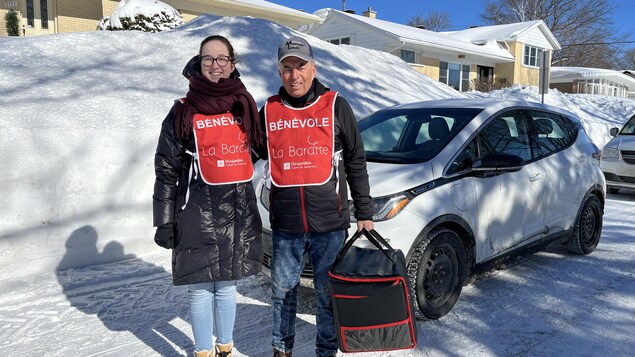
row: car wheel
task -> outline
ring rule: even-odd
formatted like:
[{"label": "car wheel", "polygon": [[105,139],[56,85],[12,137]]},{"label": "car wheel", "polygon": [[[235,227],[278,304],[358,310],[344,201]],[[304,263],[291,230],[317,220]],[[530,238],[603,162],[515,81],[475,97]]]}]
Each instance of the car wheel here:
[{"label": "car wheel", "polygon": [[617,194],[619,191],[619,189],[617,188],[607,188],[607,192],[610,194]]},{"label": "car wheel", "polygon": [[466,277],[467,267],[465,250],[462,241],[454,231],[444,228],[438,228],[433,230],[417,245],[408,265],[408,272],[413,293],[413,297],[423,315],[428,318],[437,319],[447,314],[454,306],[461,292]]},{"label": "car wheel", "polygon": [[582,204],[575,221],[571,235],[568,241],[568,250],[572,253],[581,255],[588,254],[594,251],[600,239],[602,227],[602,216],[603,214],[601,202],[595,195],[590,195]]}]

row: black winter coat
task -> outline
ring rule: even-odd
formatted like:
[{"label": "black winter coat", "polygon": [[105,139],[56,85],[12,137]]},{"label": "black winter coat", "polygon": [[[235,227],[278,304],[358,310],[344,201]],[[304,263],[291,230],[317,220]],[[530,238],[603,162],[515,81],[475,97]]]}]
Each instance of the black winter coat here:
[{"label": "black winter coat", "polygon": [[195,145],[193,135],[185,146],[175,137],[175,110],[181,104],[177,102],[163,122],[155,156],[155,169],[156,177],[153,199],[153,220],[156,227],[169,223],[175,224],[175,245],[172,255],[172,265],[173,281],[175,285],[181,285],[213,281],[234,280],[247,276],[256,274],[260,271],[262,258],[261,233],[261,222],[256,203],[256,198],[252,182],[221,185],[209,185],[203,182],[199,174],[196,180],[193,176],[189,184],[189,198],[186,207],[182,209],[185,202],[192,157],[185,152],[185,147],[194,153]]},{"label": "black winter coat", "polygon": [[[350,187],[355,209],[355,217],[359,220],[372,220],[374,210],[368,180],[364,147],[354,114],[348,102],[339,95],[334,103],[335,151],[342,150],[343,157],[339,164],[339,196],[336,190],[337,177],[334,172],[329,181],[322,185],[294,187],[277,187],[271,184],[270,203],[270,221],[271,229],[295,233],[306,233],[310,232],[323,233],[349,229],[350,225],[350,215],[348,201],[347,182]],[[307,106],[316,100],[329,89],[324,86],[315,78],[312,87],[303,98],[294,98],[288,95],[284,87],[280,88],[279,94],[286,105],[298,108]],[[259,156],[265,160],[268,156],[266,145],[258,150]],[[264,106],[260,111],[261,123],[265,125]]]}]

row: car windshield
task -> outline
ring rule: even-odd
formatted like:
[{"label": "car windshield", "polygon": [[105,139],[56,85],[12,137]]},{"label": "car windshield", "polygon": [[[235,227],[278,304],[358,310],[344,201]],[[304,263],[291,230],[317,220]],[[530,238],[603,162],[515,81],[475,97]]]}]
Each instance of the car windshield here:
[{"label": "car windshield", "polygon": [[632,116],[628,122],[627,122],[619,133],[619,135],[635,135],[635,116]]},{"label": "car windshield", "polygon": [[463,108],[425,108],[421,109],[391,109],[379,111],[360,121],[359,124],[368,162],[384,162],[410,164],[428,161],[440,152],[461,129],[473,118],[480,113],[483,109]]}]

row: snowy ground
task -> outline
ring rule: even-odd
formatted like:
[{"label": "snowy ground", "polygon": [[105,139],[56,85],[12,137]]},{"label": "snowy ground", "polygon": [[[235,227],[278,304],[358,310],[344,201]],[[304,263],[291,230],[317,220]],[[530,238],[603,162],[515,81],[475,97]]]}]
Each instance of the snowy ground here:
[{"label": "snowy ground", "polygon": [[[635,239],[632,233],[632,218],[635,214],[635,191],[608,197],[601,241],[596,251],[589,256],[573,256],[563,251],[543,252],[517,259],[508,265],[507,269],[488,272],[466,287],[457,305],[447,316],[435,321],[418,321],[418,347],[414,350],[362,355],[371,356],[632,356],[635,349],[635,272],[633,258],[635,254]],[[0,296],[0,356],[46,355],[63,356],[183,356],[192,350],[192,336],[188,321],[185,288],[171,286],[169,254],[165,252],[140,259],[134,256],[120,262],[34,275],[3,281]],[[260,275],[240,282],[235,336],[235,356],[270,356],[271,313],[269,300],[270,288],[268,278]],[[313,356],[315,328],[312,290],[302,290],[294,356]],[[124,257],[123,248],[115,244],[110,249]]]}]

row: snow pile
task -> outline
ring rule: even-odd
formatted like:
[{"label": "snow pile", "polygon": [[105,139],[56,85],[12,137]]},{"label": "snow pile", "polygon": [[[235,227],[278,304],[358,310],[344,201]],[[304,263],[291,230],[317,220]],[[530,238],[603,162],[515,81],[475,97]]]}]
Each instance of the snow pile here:
[{"label": "snow pile", "polygon": [[[202,16],[176,29],[157,33],[131,31],[101,31],[26,38],[0,38],[0,47],[5,50],[0,68],[0,129],[4,139],[0,141],[0,172],[3,184],[0,189],[4,204],[0,208],[0,278],[116,260],[120,257],[105,249],[109,242],[117,241],[131,254],[141,256],[162,251],[153,244],[151,201],[154,178],[153,159],[161,124],[175,100],[186,95],[188,83],[181,73],[183,67],[198,50],[201,40],[212,34],[224,35],[231,40],[239,60],[237,66],[246,85],[260,106],[281,87],[277,68],[277,47],[288,37],[301,34],[269,21],[249,18]],[[309,36],[308,41],[313,45],[318,67],[318,77],[348,100],[359,118],[385,106],[412,101],[463,96],[456,91],[413,70],[404,62],[390,54],[351,46],[336,46]],[[90,254],[96,249],[104,254]],[[73,258],[61,261],[63,255]]]},{"label": "snow pile", "polygon": [[[318,78],[349,101],[358,119],[384,107],[416,101],[466,96],[411,69],[408,64],[391,54],[352,46],[337,46],[268,21],[250,18],[202,16],[176,29],[157,33],[100,31],[25,38],[0,38],[0,46],[3,50],[3,64],[0,68],[0,130],[3,134],[0,146],[1,177],[0,234],[0,279],[118,260],[122,256],[110,248],[115,241],[127,253],[140,257],[163,251],[153,243],[151,199],[154,181],[153,159],[161,124],[175,100],[185,95],[189,84],[181,75],[182,68],[198,50],[201,41],[209,35],[218,34],[228,37],[235,48],[243,81],[260,106],[281,87],[277,68],[277,46],[292,35],[305,36],[314,48]],[[609,138],[608,127],[621,125],[635,109],[633,101],[605,97],[565,95],[551,89],[544,102],[567,109],[579,115],[587,131],[600,148]],[[482,95],[520,98],[541,102],[536,88],[514,87],[487,94],[471,92],[470,96]]]},{"label": "snow pile", "polygon": [[[622,126],[628,118],[635,114],[635,101],[628,99],[603,96],[599,95],[571,94],[562,93],[555,89],[549,89],[544,98],[544,103],[568,110],[580,118],[582,125],[589,136],[598,147],[602,148],[611,138],[609,134],[610,128]],[[468,96],[478,97],[517,98],[537,102],[542,102],[542,96],[538,91],[538,87],[533,86],[525,87],[515,85],[511,87],[486,93],[476,92],[469,92]]]},{"label": "snow pile", "polygon": [[157,0],[121,0],[118,5],[116,10],[108,17],[103,18],[96,28],[99,30],[107,30],[111,31],[124,30],[137,30],[145,32],[158,32],[173,29],[183,24],[183,20],[178,11],[169,5]]}]

